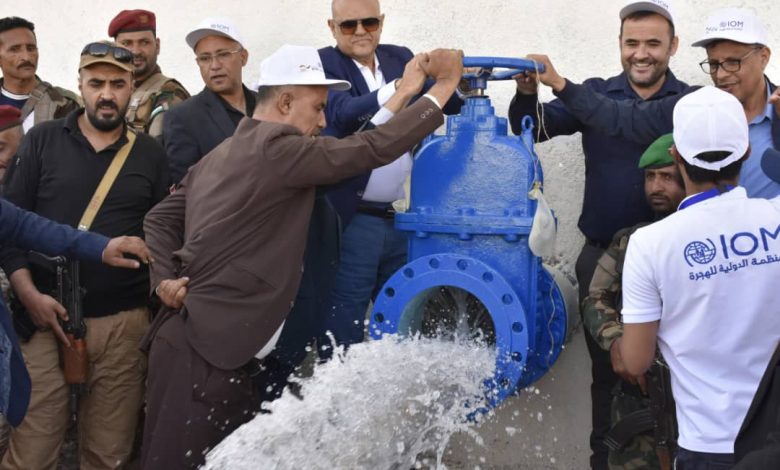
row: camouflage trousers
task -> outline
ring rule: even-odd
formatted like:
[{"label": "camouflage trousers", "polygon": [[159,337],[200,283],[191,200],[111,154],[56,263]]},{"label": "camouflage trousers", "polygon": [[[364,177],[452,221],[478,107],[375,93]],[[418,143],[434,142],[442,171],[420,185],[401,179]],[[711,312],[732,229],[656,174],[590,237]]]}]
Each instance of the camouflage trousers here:
[{"label": "camouflage trousers", "polygon": [[[633,470],[660,469],[660,464],[655,449],[655,439],[652,431],[636,435],[619,451],[609,451],[608,464],[610,470]],[[613,391],[613,399],[611,409],[611,421],[613,425],[629,414],[649,407],[648,399],[640,395],[636,387],[621,383],[617,385]]]}]

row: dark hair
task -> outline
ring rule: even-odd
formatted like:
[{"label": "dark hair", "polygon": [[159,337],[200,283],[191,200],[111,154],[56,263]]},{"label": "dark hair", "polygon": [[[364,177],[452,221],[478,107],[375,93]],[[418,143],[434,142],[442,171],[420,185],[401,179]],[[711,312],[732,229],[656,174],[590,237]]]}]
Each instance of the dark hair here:
[{"label": "dark hair", "polygon": [[[736,179],[739,175],[744,160],[744,156],[743,158],[724,167],[719,170],[710,170],[695,166],[682,159],[683,165],[687,174],[689,179],[694,183],[717,183],[724,180],[731,180]],[[730,152],[718,151],[701,153],[694,157],[710,163],[722,160],[730,155]]]},{"label": "dark hair", "polygon": [[259,105],[264,104],[272,99],[277,96],[281,89],[286,86],[261,86],[257,88],[256,97],[256,103]]},{"label": "dark hair", "polygon": [[12,29],[21,28],[27,29],[34,33],[34,24],[28,20],[18,17],[6,17],[1,19],[0,20],[0,33],[7,31]]},{"label": "dark hair", "polygon": [[628,20],[636,21],[655,15],[662,16],[660,17],[664,18],[669,25],[670,29],[670,38],[674,39],[675,35],[675,28],[673,23],[665,17],[655,12],[643,10],[632,13],[628,15],[621,21],[620,36],[621,38],[623,35],[623,29],[624,23]]}]

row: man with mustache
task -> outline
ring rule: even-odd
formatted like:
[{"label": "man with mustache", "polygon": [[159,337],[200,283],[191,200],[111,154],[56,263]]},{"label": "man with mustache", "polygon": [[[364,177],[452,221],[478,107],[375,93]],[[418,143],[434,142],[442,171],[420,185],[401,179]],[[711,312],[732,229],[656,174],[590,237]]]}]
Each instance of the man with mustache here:
[{"label": "man with mustache", "polygon": [[119,45],[133,52],[134,78],[134,90],[126,116],[128,124],[138,132],[144,132],[161,141],[163,129],[163,116],[168,109],[185,100],[190,96],[186,89],[176,80],[163,75],[157,61],[160,50],[160,40],[156,35],[156,15],[149,10],[122,10],[109,24],[108,33]]},{"label": "man with mustache", "polygon": [[[124,122],[132,91],[133,54],[109,42],[94,42],[83,48],[79,64],[79,86],[85,106],[61,119],[35,126],[26,136],[18,152],[16,172],[6,188],[6,198],[15,204],[61,223],[113,237],[124,235],[143,236],[142,224],[145,213],[166,196],[169,180],[165,151],[150,136],[133,132]],[[86,348],[89,360],[88,391],[79,401],[80,457],[82,468],[112,468],[125,466],[130,454],[143,395],[146,359],[137,346],[149,323],[148,297],[149,269],[131,271],[86,264],[80,270],[81,287],[87,290],[82,302],[86,326]],[[32,468],[54,470],[69,420],[69,389],[59,365],[58,343],[68,344],[59,321],[71,314],[49,294],[50,274],[35,269],[28,261],[26,252],[7,247],[0,252],[0,264],[10,278],[14,292],[23,307],[15,315],[24,315],[33,326],[24,332],[29,338],[21,346],[32,380],[32,395],[27,417],[11,432],[9,448],[0,465],[2,469]],[[97,193],[102,202],[91,223],[86,208],[92,205]],[[99,196],[98,185],[109,188]]]},{"label": "man with mustache", "polygon": [[255,94],[242,84],[242,70],[248,61],[249,53],[244,47],[242,37],[232,20],[225,18],[206,18],[184,38],[193,51],[205,88],[199,93],[167,113],[164,123],[163,141],[168,155],[171,174],[174,183],[178,183],[192,166],[221,142],[233,134],[239,122],[243,117],[252,115],[255,107]]},{"label": "man with mustache", "polygon": [[[543,123],[535,122],[536,140],[542,141],[555,136],[582,132],[582,147],[585,158],[585,183],[583,204],[578,226],[586,240],[575,265],[580,303],[586,297],[593,273],[599,259],[617,231],[653,219],[653,213],[645,198],[643,187],[643,173],[637,166],[640,157],[651,141],[638,144],[593,127],[589,116],[575,116],[563,101],[557,99],[543,105]],[[669,59],[675,54],[678,44],[670,1],[666,0],[630,1],[620,12],[621,26],[619,40],[622,74],[607,79],[591,78],[582,84],[594,94],[616,100],[653,101],[680,93],[688,87],[668,69]],[[609,356],[586,330],[586,342],[592,362],[591,396],[592,400],[591,469],[607,469],[607,449],[602,441],[610,425],[611,388],[618,379],[612,370]],[[517,93],[509,107],[509,119],[514,132],[520,134],[523,116],[537,117],[537,83],[529,73],[517,77]],[[671,122],[662,133],[672,132]]]},{"label": "man with mustache", "polygon": [[35,124],[53,119],[61,118],[80,106],[80,98],[71,91],[56,87],[40,79],[36,74],[39,56],[36,37],[34,31],[34,24],[22,18],[16,17],[0,18],[0,68],[3,76],[0,80],[0,105],[13,105],[22,111],[23,128],[25,132]]},{"label": "man with mustache", "polygon": [[[749,197],[772,198],[780,195],[780,91],[765,74],[771,55],[767,33],[761,21],[752,11],[741,8],[725,8],[713,12],[706,21],[703,36],[691,45],[706,49],[707,58],[699,64],[704,72],[710,75],[713,85],[734,95],[743,106],[744,113],[749,125],[749,134],[752,151],[751,156],[742,167],[739,184],[745,188]],[[672,122],[673,109],[683,95],[672,96],[652,101],[622,101],[594,93],[586,86],[571,83],[559,74],[552,65],[548,57],[541,55],[530,55],[528,59],[534,59],[545,65],[545,72],[539,74],[539,81],[550,86],[572,115],[588,120],[591,127],[614,138],[625,139],[639,145],[647,144],[667,131]],[[695,86],[684,91],[688,94],[700,88]]]},{"label": "man with mustache", "polygon": [[[613,427],[629,414],[648,408],[647,401],[643,394],[645,387],[644,383],[638,385],[636,379],[623,373],[619,352],[623,327],[618,314],[621,307],[623,262],[631,234],[648,223],[644,222],[631,227],[620,230],[598,262],[589,287],[589,296],[582,302],[583,323],[588,332],[596,341],[602,349],[610,353],[613,370],[625,380],[613,384],[616,390],[612,404],[612,423]],[[660,220],[674,212],[685,196],[684,182],[669,151],[673,141],[672,134],[667,134],[655,141],[642,155],[638,167],[644,170],[644,187],[647,200],[655,215],[655,220]],[[624,448],[609,451],[609,466],[614,469],[633,468],[653,469],[658,468],[669,468],[659,462],[654,434],[640,429],[630,429],[632,437],[624,441]]]}]

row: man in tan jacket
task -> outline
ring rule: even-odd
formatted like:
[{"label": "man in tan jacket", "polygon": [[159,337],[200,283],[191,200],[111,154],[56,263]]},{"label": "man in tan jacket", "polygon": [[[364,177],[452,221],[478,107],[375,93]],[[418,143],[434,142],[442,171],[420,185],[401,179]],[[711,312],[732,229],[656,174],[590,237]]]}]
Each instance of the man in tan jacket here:
[{"label": "man in tan jacket", "polygon": [[[159,315],[147,339],[150,347],[147,399],[148,411],[142,455],[143,468],[195,467],[203,462],[204,449],[211,448],[256,411],[250,377],[260,366],[258,362],[272,349],[298,289],[309,221],[316,185],[332,183],[390,162],[414,146],[444,122],[441,107],[454,92],[462,72],[462,52],[439,50],[418,56],[408,64],[399,91],[385,106],[391,112],[401,111],[383,127],[341,139],[315,137],[325,125],[324,111],[329,86],[348,90],[348,82],[326,79],[315,48],[284,46],[262,63],[258,105],[252,118],[242,119],[234,135],[193,166],[177,191],[147,214],[144,234],[157,262],[152,271],[152,286],[171,311]],[[438,80],[424,97],[400,111],[422,87],[426,74]]]}]

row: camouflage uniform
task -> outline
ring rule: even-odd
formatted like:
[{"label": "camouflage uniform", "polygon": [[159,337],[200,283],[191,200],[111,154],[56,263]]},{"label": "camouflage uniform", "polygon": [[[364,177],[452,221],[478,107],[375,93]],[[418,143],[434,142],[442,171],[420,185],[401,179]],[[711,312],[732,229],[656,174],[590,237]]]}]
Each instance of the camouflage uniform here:
[{"label": "camouflage uniform", "polygon": [[[630,228],[624,229],[616,233],[612,242],[598,262],[589,289],[589,295],[582,303],[583,323],[592,336],[603,349],[609,351],[614,341],[624,333],[619,314],[622,303],[622,270],[629,239],[632,234],[647,223],[642,223]],[[639,469],[660,469],[660,464],[655,451],[655,440],[653,434],[649,432],[636,435],[620,452],[610,451],[608,461],[610,469],[634,470]],[[636,387],[622,381],[615,386],[611,412],[612,425],[630,413],[649,407],[649,400],[641,395]]]},{"label": "camouflage uniform", "polygon": [[145,133],[160,141],[162,137],[163,127],[163,114],[171,107],[190,97],[189,93],[179,82],[174,79],[164,76],[158,66],[152,75],[141,82],[135,82],[135,90],[132,95],[126,116],[128,124],[137,131]]},{"label": "camouflage uniform", "polygon": [[[38,82],[35,88],[31,91],[30,96],[21,110],[21,118],[23,122],[34,110],[33,126],[48,120],[63,118],[72,111],[82,106],[82,101],[80,97],[74,93],[66,89],[53,86],[49,83],[36,78]],[[3,86],[3,79],[0,77],[0,86]]]}]

